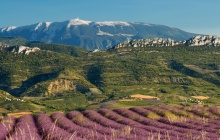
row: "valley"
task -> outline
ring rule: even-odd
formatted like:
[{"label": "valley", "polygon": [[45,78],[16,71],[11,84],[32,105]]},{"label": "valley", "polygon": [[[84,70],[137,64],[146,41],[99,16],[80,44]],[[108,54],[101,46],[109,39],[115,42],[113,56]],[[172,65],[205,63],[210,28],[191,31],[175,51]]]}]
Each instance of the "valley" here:
[{"label": "valley", "polygon": [[[42,112],[47,113],[58,111],[66,112],[74,110],[96,109],[104,107],[112,108],[154,105],[178,105],[187,106],[196,105],[219,106],[220,80],[219,67],[220,63],[219,55],[220,47],[210,44],[195,46],[186,46],[182,45],[157,47],[159,46],[152,46],[138,47],[126,46],[95,52],[85,50],[78,47],[65,45],[39,42],[26,42],[26,44],[20,43],[31,48],[38,47],[39,51],[26,54],[21,54],[2,49],[0,53],[1,73],[0,85],[1,93],[0,91],[1,109],[3,115],[15,112],[30,112],[37,114]],[[158,98],[158,100],[137,98],[131,98],[137,94],[144,96],[150,96]],[[194,98],[196,96],[209,97],[205,99]],[[15,41],[19,44],[19,38]],[[8,98],[12,100],[6,100]]]},{"label": "valley", "polygon": [[43,1],[11,0],[0,0],[1,10],[0,15],[1,19],[0,26],[0,140],[220,140],[220,37],[219,0],[212,1],[190,0],[179,1],[175,0],[142,0],[138,1],[128,0],[95,1],[89,0],[83,1],[63,0]]}]

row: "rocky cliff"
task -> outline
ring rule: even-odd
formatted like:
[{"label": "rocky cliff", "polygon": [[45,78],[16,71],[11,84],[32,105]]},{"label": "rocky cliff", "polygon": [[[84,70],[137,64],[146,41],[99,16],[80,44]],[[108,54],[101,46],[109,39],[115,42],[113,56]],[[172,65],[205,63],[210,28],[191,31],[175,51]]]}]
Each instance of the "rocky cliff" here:
[{"label": "rocky cliff", "polygon": [[195,36],[186,41],[186,44],[189,46],[198,46],[209,45],[216,46],[220,46],[220,37],[216,36],[208,35],[205,35],[201,36]]},{"label": "rocky cliff", "polygon": [[132,47],[146,47],[153,46],[157,47],[174,46],[180,45],[191,46],[202,46],[206,45],[211,46],[220,46],[220,37],[208,35],[201,35],[203,36],[198,35],[188,39],[188,40],[181,41],[173,40],[169,38],[160,38],[146,39],[142,39],[136,40],[126,41],[122,43],[120,43],[113,47],[115,48]]},{"label": "rocky cliff", "polygon": [[2,46],[0,43],[0,50],[3,50],[19,54],[23,54],[28,55],[29,53],[34,52],[40,51],[40,49],[36,47],[31,48],[26,46],[10,46],[6,44],[2,44]]},{"label": "rocky cliff", "polygon": [[174,46],[184,44],[184,42],[182,41],[177,41],[167,38],[155,38],[151,39],[146,39],[134,40],[128,41],[121,43],[119,43],[119,44],[115,46],[115,48],[128,47],[140,47],[155,46],[159,47],[170,46]]}]

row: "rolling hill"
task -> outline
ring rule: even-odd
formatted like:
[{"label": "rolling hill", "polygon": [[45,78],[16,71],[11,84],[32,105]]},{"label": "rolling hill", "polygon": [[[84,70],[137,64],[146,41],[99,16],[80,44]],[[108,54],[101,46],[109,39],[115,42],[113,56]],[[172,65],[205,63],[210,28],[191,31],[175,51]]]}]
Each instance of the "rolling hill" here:
[{"label": "rolling hill", "polygon": [[[219,105],[220,80],[219,67],[220,63],[219,61],[220,47],[209,43],[195,46],[178,45],[174,46],[149,46],[145,47],[137,46],[138,47],[127,46],[110,49],[106,51],[90,52],[79,48],[66,45],[36,42],[26,43],[30,47],[39,47],[40,51],[28,53],[28,55],[15,53],[3,48],[0,52],[0,77],[0,88],[3,92],[7,92],[19,99],[23,99],[27,101],[20,106],[16,105],[12,107],[8,104],[12,103],[7,100],[3,108],[10,112],[10,110],[21,111],[23,105],[30,106],[30,108],[24,108],[23,111],[43,112],[58,111],[69,111],[73,109],[82,110],[86,108],[98,108],[104,106],[122,107],[141,106],[152,104],[173,104],[190,105],[200,103],[210,105]],[[140,94],[156,97],[160,100],[130,100],[132,95]],[[206,96],[205,100],[193,100],[187,103],[186,100],[191,99],[198,96]],[[6,95],[1,98],[6,98]]]}]

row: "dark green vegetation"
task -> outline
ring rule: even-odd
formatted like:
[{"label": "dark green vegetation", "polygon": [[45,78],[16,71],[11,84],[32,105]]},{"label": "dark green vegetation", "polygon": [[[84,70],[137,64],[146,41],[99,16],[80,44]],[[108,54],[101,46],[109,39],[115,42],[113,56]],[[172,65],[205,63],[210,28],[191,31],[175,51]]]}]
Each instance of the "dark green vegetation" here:
[{"label": "dark green vegetation", "polygon": [[[213,105],[219,105],[220,91],[220,72],[219,68],[220,62],[220,47],[208,47],[204,46],[196,47],[186,47],[182,46],[176,47],[132,48],[123,48],[116,50],[111,50],[103,52],[98,52],[94,53],[83,50],[76,47],[43,43],[32,43],[28,45],[32,47],[36,46],[42,49],[41,51],[24,55],[1,51],[0,54],[0,89],[16,97],[10,97],[2,93],[0,97],[2,102],[1,103],[2,112],[19,111],[48,112],[60,110],[61,111],[68,111],[74,109],[82,110],[88,108],[111,107],[124,107],[139,106],[159,104],[171,104],[192,105],[196,104]],[[143,100],[139,99],[129,100],[133,94],[138,94],[154,96],[159,98],[159,100]],[[5,101],[6,96],[9,98],[24,99],[26,102],[10,101]],[[190,96],[206,96],[210,98],[203,100],[198,99],[194,99]]]},{"label": "dark green vegetation", "polygon": [[25,39],[21,37],[0,37],[0,46],[2,44],[6,44],[10,46],[19,45],[24,45],[28,43],[28,40]]},{"label": "dark green vegetation", "polygon": [[43,50],[47,50],[51,51],[65,54],[77,57],[85,55],[88,51],[87,51],[84,49],[78,47],[65,45],[59,44],[44,43],[42,42],[30,42],[26,44],[28,45],[27,46],[33,47],[37,47]]}]

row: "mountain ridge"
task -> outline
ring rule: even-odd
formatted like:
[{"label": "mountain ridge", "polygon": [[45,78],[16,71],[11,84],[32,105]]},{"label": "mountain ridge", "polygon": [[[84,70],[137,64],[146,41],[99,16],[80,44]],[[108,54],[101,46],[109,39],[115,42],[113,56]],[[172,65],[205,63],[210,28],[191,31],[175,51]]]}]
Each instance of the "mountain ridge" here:
[{"label": "mountain ridge", "polygon": [[170,46],[174,46],[183,45],[188,47],[191,46],[202,46],[206,45],[217,47],[215,46],[220,46],[220,37],[212,35],[196,35],[198,36],[194,36],[186,40],[182,41],[173,40],[169,38],[161,38],[143,39],[127,41],[120,43],[114,46],[113,48],[118,49],[118,48],[129,47],[143,47],[154,46],[161,47]]},{"label": "mountain ridge", "polygon": [[135,22],[113,21],[95,22],[77,19],[68,20],[61,22],[41,22],[34,24],[23,26],[17,27],[13,26],[4,28],[0,28],[0,36],[20,36],[25,38],[31,41],[37,41],[57,43],[64,44],[79,46],[86,49],[91,50],[98,49],[102,50],[110,48],[119,43],[127,40],[138,39],[153,38],[157,37],[162,38],[169,38],[177,40],[184,40],[196,35],[196,34],[186,32],[182,30],[175,28],[162,25],[141,23],[142,22]]}]

